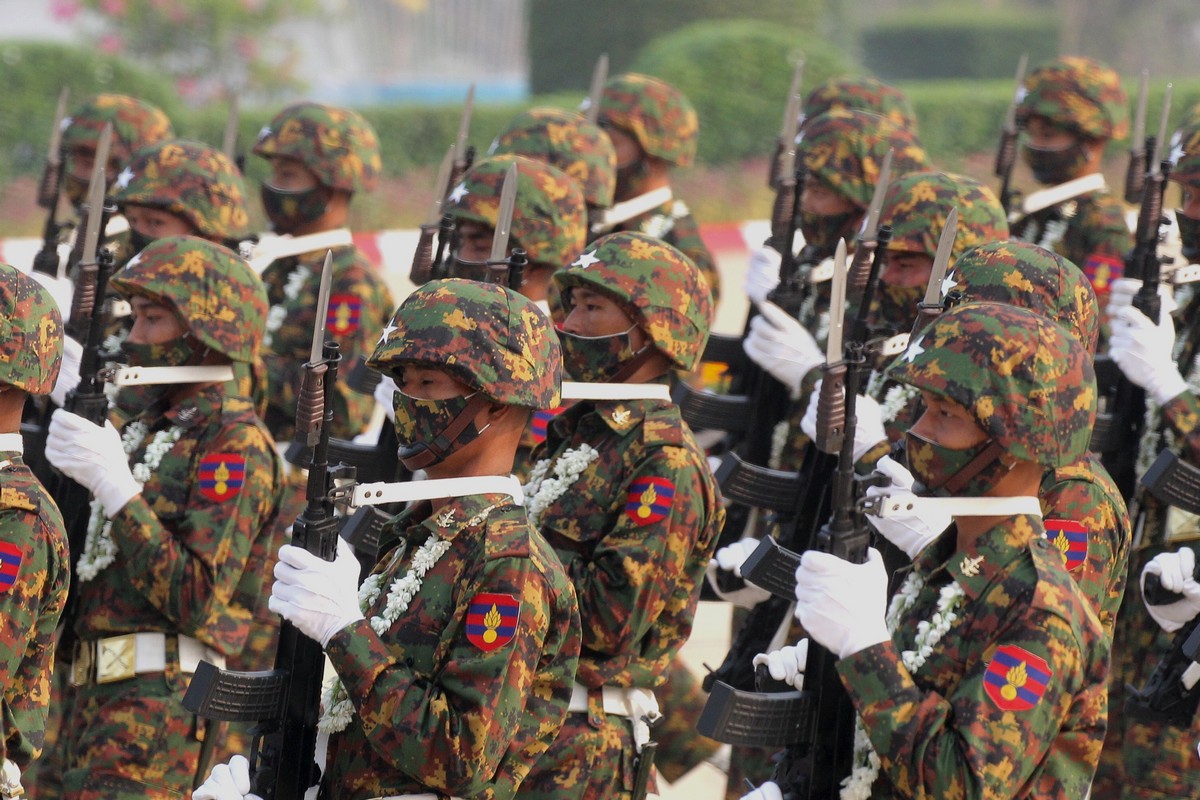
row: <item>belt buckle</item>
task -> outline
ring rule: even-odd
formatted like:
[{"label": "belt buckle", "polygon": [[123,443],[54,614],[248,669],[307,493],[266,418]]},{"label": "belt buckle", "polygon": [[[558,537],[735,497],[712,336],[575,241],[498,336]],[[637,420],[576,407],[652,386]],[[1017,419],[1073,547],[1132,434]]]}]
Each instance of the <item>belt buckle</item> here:
[{"label": "belt buckle", "polygon": [[126,680],[136,676],[136,639],[134,633],[100,639],[96,646],[96,683],[102,684]]},{"label": "belt buckle", "polygon": [[93,642],[81,641],[77,644],[75,657],[71,666],[72,672],[71,678],[73,686],[81,686],[89,683],[92,677],[93,657],[95,650]]}]

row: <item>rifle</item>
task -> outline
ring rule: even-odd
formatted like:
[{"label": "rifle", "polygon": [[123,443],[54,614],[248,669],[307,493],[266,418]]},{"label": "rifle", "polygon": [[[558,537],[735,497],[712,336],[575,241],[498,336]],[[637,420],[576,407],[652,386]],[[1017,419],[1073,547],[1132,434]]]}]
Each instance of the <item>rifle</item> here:
[{"label": "rifle", "polygon": [[1124,198],[1127,203],[1138,204],[1142,202],[1145,185],[1145,175],[1148,157],[1145,144],[1145,124],[1147,111],[1148,81],[1149,75],[1148,70],[1143,69],[1140,76],[1138,100],[1137,102],[1131,146],[1125,181]]},{"label": "rifle", "polygon": [[[182,701],[185,708],[203,718],[230,721],[257,721],[251,753],[252,791],[267,800],[298,800],[321,778],[314,757],[324,660],[323,648],[284,619],[281,628],[274,669],[267,672],[226,672],[207,662],[201,662]],[[333,395],[340,355],[338,343],[325,340],[325,329],[332,270],[332,253],[327,254],[322,272],[314,336],[297,405],[296,428],[305,439],[309,454],[306,494],[307,505],[293,526],[292,543],[328,561],[335,559],[339,520],[334,516],[333,479],[349,476],[351,470],[329,467],[328,458],[329,431],[333,420]]]},{"label": "rifle", "polygon": [[433,236],[442,230],[443,206],[450,187],[450,179],[455,157],[455,145],[451,144],[439,166],[435,181],[434,196],[430,203],[424,222],[419,226],[420,233],[417,247],[414,253],[409,279],[418,287],[432,279],[435,264],[440,263],[444,253],[444,241],[439,246],[439,255],[436,263],[433,252]]},{"label": "rifle", "polygon": [[[466,144],[474,105],[475,83],[470,83],[453,148],[453,165],[446,185],[447,196],[451,187],[457,186],[473,163],[476,154],[475,146]],[[455,242],[456,229],[454,217],[447,212],[442,215],[438,231],[438,245],[431,267],[431,279],[444,279],[450,275],[449,261],[456,247]]]},{"label": "rifle", "polygon": [[1016,161],[1016,142],[1019,130],[1016,118],[1016,112],[1024,91],[1024,81],[1028,59],[1028,54],[1022,54],[1017,68],[1014,95],[1008,107],[1002,129],[994,167],[994,174],[1001,179],[999,199],[1006,214],[1011,210],[1013,195],[1010,185],[1012,172]]},{"label": "rifle", "polygon": [[603,53],[598,57],[594,67],[589,88],[589,93],[584,106],[584,115],[587,122],[593,124],[597,124],[603,90],[607,80],[609,65],[608,53]]},{"label": "rifle", "polygon": [[37,204],[48,211],[43,230],[43,243],[32,264],[32,271],[55,277],[60,277],[60,259],[58,249],[63,231],[68,226],[57,222],[57,213],[60,202],[63,166],[65,155],[62,145],[62,125],[69,96],[69,87],[64,87],[59,96],[45,164],[38,189]]},{"label": "rifle", "polygon": [[508,256],[508,247],[519,179],[518,165],[514,162],[507,170],[501,191],[497,222],[493,235],[491,252],[487,264],[486,282],[507,286],[516,292],[523,282],[523,271],[528,263],[526,252],[519,248],[514,249],[512,255]]},{"label": "rifle", "polygon": [[798,59],[794,66],[783,117],[774,155],[770,162],[768,174],[768,188],[777,190],[779,176],[790,174],[792,169],[788,161],[790,151],[793,164],[802,103],[802,98],[800,93],[803,75],[804,59]]}]

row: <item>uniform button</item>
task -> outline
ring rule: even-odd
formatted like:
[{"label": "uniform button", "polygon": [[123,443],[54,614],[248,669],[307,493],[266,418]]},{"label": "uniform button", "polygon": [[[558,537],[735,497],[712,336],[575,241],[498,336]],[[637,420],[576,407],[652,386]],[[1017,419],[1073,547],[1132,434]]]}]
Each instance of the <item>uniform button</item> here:
[{"label": "uniform button", "polygon": [[589,715],[589,724],[596,729],[600,729],[603,725],[604,719],[600,716],[595,714]]}]

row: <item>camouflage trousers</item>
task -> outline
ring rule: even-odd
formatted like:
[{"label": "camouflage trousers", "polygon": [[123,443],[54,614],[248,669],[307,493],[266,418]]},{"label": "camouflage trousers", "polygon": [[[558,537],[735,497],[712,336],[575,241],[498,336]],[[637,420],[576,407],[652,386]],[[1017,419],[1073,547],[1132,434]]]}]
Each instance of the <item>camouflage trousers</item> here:
[{"label": "camouflage trousers", "polygon": [[[555,741],[538,760],[517,791],[523,800],[631,800],[633,786],[636,752],[629,718],[593,712],[589,713],[569,713]],[[656,791],[656,782],[652,776],[649,789],[651,793]]]},{"label": "camouflage trousers", "polygon": [[699,734],[695,727],[707,698],[697,679],[680,658],[676,657],[668,669],[666,683],[655,691],[664,717],[654,729],[653,737],[659,745],[655,762],[657,769],[668,782],[674,782],[715,754],[721,745]]}]

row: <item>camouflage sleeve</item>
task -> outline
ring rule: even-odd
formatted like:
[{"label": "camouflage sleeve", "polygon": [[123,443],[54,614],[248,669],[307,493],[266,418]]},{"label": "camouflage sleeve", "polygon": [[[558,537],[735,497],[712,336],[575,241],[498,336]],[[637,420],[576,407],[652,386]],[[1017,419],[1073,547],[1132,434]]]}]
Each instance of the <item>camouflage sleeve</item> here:
[{"label": "camouflage sleeve", "polygon": [[[456,591],[461,601],[446,608],[448,618],[415,620],[411,623],[442,631],[449,643],[434,675],[418,673],[404,660],[404,630],[395,626],[381,637],[364,619],[335,634],[326,651],[353,701],[364,732],[376,754],[427,787],[458,796],[475,796],[491,781],[507,751],[517,725],[536,706],[551,721],[565,718],[571,675],[556,675],[557,695],[545,694],[546,673],[538,673],[554,616],[552,587],[529,558],[503,557],[487,561],[478,579]],[[514,637],[495,649],[469,641],[465,616],[468,605],[480,593],[504,594],[521,600]],[[574,659],[562,664],[562,671],[574,670]]]},{"label": "camouflage sleeve", "polygon": [[1200,465],[1200,400],[1192,391],[1185,391],[1165,404],[1162,408],[1163,415],[1171,428],[1183,442],[1183,457],[1194,465]]},{"label": "camouflage sleeve", "polygon": [[714,305],[719,300],[721,284],[720,275],[714,258],[701,237],[698,224],[690,213],[689,213],[676,218],[674,225],[665,240],[686,254],[697,266],[704,275],[709,284]]},{"label": "camouflage sleeve", "polygon": [[1107,196],[1086,205],[1085,218],[1080,227],[1081,238],[1078,244],[1067,248],[1073,251],[1069,255],[1088,277],[1101,301],[1106,297],[1111,282],[1124,274],[1124,258],[1134,245],[1133,236],[1124,218],[1123,206],[1115,197]]},{"label": "camouflage sleeve", "polygon": [[[274,509],[277,489],[274,447],[263,431],[250,425],[228,426],[196,448],[191,465],[195,475],[185,508],[178,510],[179,521],[168,530],[142,494],[134,497],[113,519],[112,535],[125,562],[131,566],[126,576],[132,585],[182,632],[208,642],[223,642],[221,634],[209,629],[225,623],[232,596],[245,569],[252,544]],[[236,460],[243,466],[242,483],[235,487],[236,476],[212,489],[202,482],[201,471],[216,476]]]},{"label": "camouflage sleeve", "polygon": [[[920,688],[903,662],[893,641],[875,645],[839,661],[836,667],[861,717],[868,736],[898,797],[1022,797],[1050,751],[1082,682],[1081,654],[1069,624],[1057,615],[1029,611],[1017,623],[999,631],[980,631],[976,634],[1004,647],[987,647],[985,657],[967,665],[961,680],[945,695]],[[1035,675],[1026,681],[1037,688],[1039,678],[1046,682],[1031,693],[1032,707],[1018,694],[1014,700],[985,679],[1007,653],[1049,664],[1048,676]],[[1083,797],[1094,768],[1081,761],[1068,777],[1078,786],[1077,796]],[[1055,772],[1062,779],[1064,767],[1058,764]]]}]

